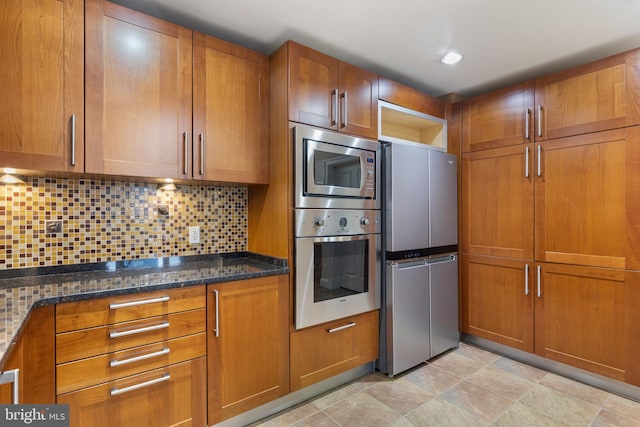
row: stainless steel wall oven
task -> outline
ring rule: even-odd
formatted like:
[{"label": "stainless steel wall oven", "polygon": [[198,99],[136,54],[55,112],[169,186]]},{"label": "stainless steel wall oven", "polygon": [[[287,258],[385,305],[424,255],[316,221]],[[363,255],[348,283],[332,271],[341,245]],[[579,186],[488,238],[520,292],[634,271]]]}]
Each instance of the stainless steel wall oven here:
[{"label": "stainless steel wall oven", "polygon": [[380,167],[378,162],[379,148],[378,142],[297,124],[292,130],[295,150],[294,160],[295,238],[295,327],[299,329],[373,310],[380,308],[381,265],[382,253],[379,183]]}]

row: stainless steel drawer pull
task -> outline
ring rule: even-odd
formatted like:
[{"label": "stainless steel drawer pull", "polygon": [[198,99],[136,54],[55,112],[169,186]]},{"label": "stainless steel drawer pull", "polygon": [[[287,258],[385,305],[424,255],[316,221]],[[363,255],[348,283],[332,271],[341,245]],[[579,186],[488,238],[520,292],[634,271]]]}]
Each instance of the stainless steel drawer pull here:
[{"label": "stainless steel drawer pull", "polygon": [[8,370],[0,373],[0,384],[5,384],[12,383],[12,404],[19,404],[19,369],[15,368],[17,369]]},{"label": "stainless steel drawer pull", "polygon": [[543,108],[542,105],[538,105],[537,110],[537,132],[539,137],[542,137],[542,112]]},{"label": "stainless steel drawer pull", "polygon": [[527,264],[525,264],[525,295],[529,296],[529,265]]},{"label": "stainless steel drawer pull", "polygon": [[170,322],[164,322],[157,325],[122,331],[112,331],[108,334],[110,338],[115,338],[132,335],[156,330],[165,329],[170,326]]},{"label": "stainless steel drawer pull", "polygon": [[333,110],[331,113],[331,126],[333,126],[337,124],[338,104],[338,90],[337,88],[331,91],[331,97],[333,101],[332,103],[333,105]]},{"label": "stainless steel drawer pull", "polygon": [[159,383],[167,381],[171,378],[169,374],[164,374],[162,377],[144,382],[138,384],[123,388],[119,389],[120,388],[114,388],[110,390],[110,396],[114,396],[135,390],[149,386]]},{"label": "stainless steel drawer pull", "polygon": [[110,367],[115,367],[147,359],[164,355],[169,354],[170,348],[166,347],[162,349],[162,350],[138,356],[133,357],[128,359],[118,360],[110,360]]},{"label": "stainless steel drawer pull", "polygon": [[530,121],[531,111],[528,107],[526,110],[525,123],[525,139],[529,140],[530,138],[530,131],[529,126],[530,128]]},{"label": "stainless steel drawer pull", "polygon": [[541,298],[541,266],[538,266],[537,269],[537,297],[540,298]]},{"label": "stainless steel drawer pull", "polygon": [[214,331],[215,337],[219,337],[219,295],[218,290],[214,290],[213,292],[215,297],[215,327]]},{"label": "stainless steel drawer pull", "polygon": [[328,333],[332,333],[340,331],[346,329],[351,328],[356,326],[356,322],[352,322],[345,325],[327,330]]},{"label": "stainless steel drawer pull", "polygon": [[161,302],[165,302],[170,300],[170,296],[163,296],[161,297],[144,300],[135,301],[122,303],[118,303],[110,304],[109,307],[111,309],[116,309],[136,306],[149,304]]},{"label": "stainless steel drawer pull", "polygon": [[72,113],[71,120],[71,166],[76,166],[76,115]]}]

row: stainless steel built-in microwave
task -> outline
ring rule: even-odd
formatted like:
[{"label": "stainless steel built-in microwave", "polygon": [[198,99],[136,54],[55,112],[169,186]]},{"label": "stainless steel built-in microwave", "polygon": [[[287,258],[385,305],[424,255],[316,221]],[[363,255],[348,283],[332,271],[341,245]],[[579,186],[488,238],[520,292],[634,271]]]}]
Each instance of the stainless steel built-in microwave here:
[{"label": "stainless steel built-in microwave", "polygon": [[296,208],[380,209],[379,193],[379,183],[378,142],[302,125],[296,125],[293,129],[295,145],[295,190]]}]

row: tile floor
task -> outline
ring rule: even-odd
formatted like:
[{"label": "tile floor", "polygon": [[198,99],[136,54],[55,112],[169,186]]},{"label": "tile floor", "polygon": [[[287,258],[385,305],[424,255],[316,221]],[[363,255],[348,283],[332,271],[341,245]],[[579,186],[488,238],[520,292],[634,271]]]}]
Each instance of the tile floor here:
[{"label": "tile floor", "polygon": [[422,365],[392,379],[376,372],[299,405],[289,410],[252,424],[253,427],[302,426],[314,427],[451,426],[572,426],[640,426],[640,404],[592,387],[537,369],[466,344],[461,343],[459,348],[427,364]]}]

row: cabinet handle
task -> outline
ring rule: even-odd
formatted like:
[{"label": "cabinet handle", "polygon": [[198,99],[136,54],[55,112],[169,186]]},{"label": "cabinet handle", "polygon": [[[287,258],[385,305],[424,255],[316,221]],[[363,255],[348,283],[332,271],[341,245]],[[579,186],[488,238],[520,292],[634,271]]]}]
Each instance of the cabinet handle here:
[{"label": "cabinet handle", "polygon": [[115,367],[147,359],[160,356],[165,355],[170,353],[170,348],[166,347],[162,349],[162,350],[142,355],[133,357],[127,359],[119,360],[114,359],[110,361],[110,367]]},{"label": "cabinet handle", "polygon": [[145,300],[134,301],[122,303],[118,303],[110,304],[109,307],[111,309],[116,309],[136,306],[150,304],[160,302],[165,302],[170,300],[170,296],[164,296]]},{"label": "cabinet handle", "polygon": [[528,296],[529,294],[529,264],[525,264],[525,295]]},{"label": "cabinet handle", "polygon": [[537,297],[540,298],[541,298],[541,267],[539,264],[537,267]]},{"label": "cabinet handle", "polygon": [[167,381],[171,378],[169,374],[164,374],[162,377],[144,382],[138,384],[123,388],[119,389],[120,388],[114,388],[110,390],[110,396],[114,396],[135,390],[149,386],[159,383]]},{"label": "cabinet handle", "polygon": [[525,139],[529,140],[530,138],[530,119],[531,111],[528,107],[526,110],[525,127]]},{"label": "cabinet handle", "polygon": [[204,175],[204,171],[205,161],[204,162],[205,154],[205,149],[204,134],[200,132],[199,136],[200,146],[200,175]]},{"label": "cabinet handle", "polygon": [[215,326],[214,331],[215,337],[219,337],[219,297],[218,290],[214,290],[213,292],[215,297]]},{"label": "cabinet handle", "polygon": [[331,97],[332,101],[333,109],[331,113],[331,126],[333,126],[337,124],[338,104],[338,90],[337,88],[331,91]]},{"label": "cabinet handle", "polygon": [[16,369],[8,370],[0,373],[0,384],[5,384],[12,383],[12,404],[19,404],[19,370],[17,367]]},{"label": "cabinet handle", "polygon": [[187,132],[183,132],[183,139],[184,157],[183,172],[184,174],[188,174],[188,134]]},{"label": "cabinet handle", "polygon": [[348,121],[348,113],[347,100],[348,100],[347,96],[347,92],[346,91],[340,96],[343,100],[343,105],[342,114],[343,120],[341,124],[341,128],[347,127]]},{"label": "cabinet handle", "polygon": [[132,335],[156,330],[165,329],[171,325],[168,321],[157,325],[122,331],[112,331],[108,334],[110,338],[115,338]]},{"label": "cabinet handle", "polygon": [[538,105],[537,108],[537,135],[540,137],[542,137],[542,112],[543,108],[542,105]]},{"label": "cabinet handle", "polygon": [[76,166],[76,115],[72,113],[71,118],[71,166]]},{"label": "cabinet handle", "polygon": [[529,146],[525,147],[525,178],[529,178],[529,147],[527,147]]},{"label": "cabinet handle", "polygon": [[542,176],[541,159],[541,145],[538,145],[537,150],[537,176],[540,177]]},{"label": "cabinet handle", "polygon": [[352,322],[345,325],[327,330],[328,333],[332,333],[351,328],[356,326],[356,322]]}]

